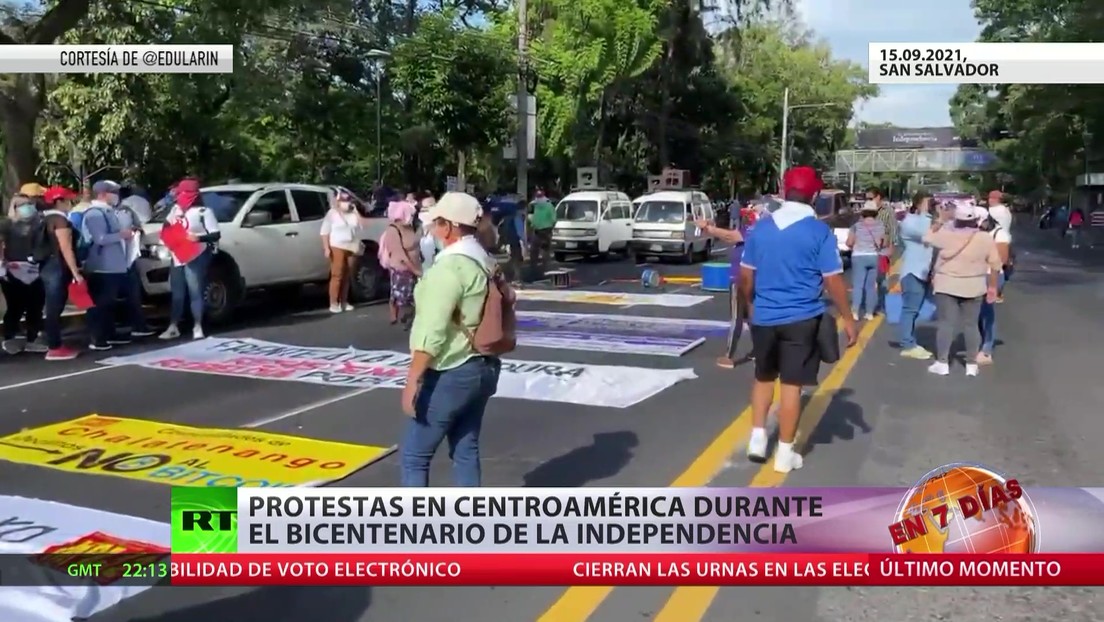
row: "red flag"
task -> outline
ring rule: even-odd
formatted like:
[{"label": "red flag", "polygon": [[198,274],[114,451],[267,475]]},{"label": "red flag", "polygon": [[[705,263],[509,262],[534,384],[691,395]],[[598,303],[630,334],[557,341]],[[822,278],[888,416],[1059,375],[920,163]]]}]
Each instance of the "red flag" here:
[{"label": "red flag", "polygon": [[162,242],[181,264],[187,264],[201,254],[204,250],[205,244],[188,239],[187,229],[183,223],[165,224],[161,230],[160,237]]},{"label": "red flag", "polygon": [[92,308],[94,304],[85,281],[73,281],[69,284],[68,291],[68,301],[79,309],[84,310]]}]

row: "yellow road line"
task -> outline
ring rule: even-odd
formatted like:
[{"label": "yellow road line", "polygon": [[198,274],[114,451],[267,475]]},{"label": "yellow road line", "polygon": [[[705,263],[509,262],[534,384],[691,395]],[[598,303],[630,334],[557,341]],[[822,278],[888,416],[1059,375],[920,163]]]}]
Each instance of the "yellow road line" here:
[{"label": "yellow road line", "polygon": [[[803,410],[797,434],[796,445],[803,447],[824,416],[835,394],[842,386],[875,333],[884,321],[884,316],[878,316],[863,326],[856,344],[844,353],[824,380],[820,383]],[[714,586],[684,586],[676,588],[664,606],[654,618],[652,622],[688,622],[702,619],[721,588]],[[768,461],[751,480],[749,487],[779,487],[788,476],[774,471],[772,463]]]},{"label": "yellow road line", "polygon": [[[752,427],[751,407],[750,403],[694,460],[669,486],[674,487],[705,487],[724,468],[735,451],[749,438]],[[574,586],[566,589],[562,595],[535,622],[586,622],[613,590],[614,586]],[[696,588],[681,587],[675,590],[676,594],[681,590],[695,590],[677,597],[681,601],[694,600],[708,607],[714,597],[702,598],[701,593],[711,590],[714,595],[717,588],[710,587]],[[837,364],[837,369],[852,352],[866,346],[860,336],[860,343],[846,353]],[[677,620],[687,622],[698,619],[686,614],[692,607],[687,603],[682,615]],[[775,386],[774,403],[779,401],[779,385]],[[880,317],[867,325],[881,323]],[[896,271],[896,263],[890,274]],[[692,598],[687,594],[699,594]],[[825,382],[831,378],[831,373]]]}]

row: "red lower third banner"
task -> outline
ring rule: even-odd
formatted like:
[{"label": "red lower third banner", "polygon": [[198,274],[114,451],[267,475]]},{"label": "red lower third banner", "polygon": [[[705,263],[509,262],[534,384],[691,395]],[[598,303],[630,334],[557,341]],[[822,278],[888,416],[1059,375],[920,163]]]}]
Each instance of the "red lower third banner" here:
[{"label": "red lower third banner", "polygon": [[202,586],[322,585],[479,586],[657,585],[764,586],[1034,586],[1104,586],[1104,554],[975,555],[807,554],[443,554],[402,555],[382,554],[172,554],[171,559],[172,585]]}]

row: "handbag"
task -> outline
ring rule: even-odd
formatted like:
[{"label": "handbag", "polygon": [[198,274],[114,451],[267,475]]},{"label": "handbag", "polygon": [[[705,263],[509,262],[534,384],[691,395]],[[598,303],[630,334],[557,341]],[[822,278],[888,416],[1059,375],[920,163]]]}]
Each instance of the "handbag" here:
[{"label": "handbag", "polygon": [[880,275],[887,275],[891,269],[890,257],[886,255],[879,255],[878,260],[878,264],[877,268]]}]

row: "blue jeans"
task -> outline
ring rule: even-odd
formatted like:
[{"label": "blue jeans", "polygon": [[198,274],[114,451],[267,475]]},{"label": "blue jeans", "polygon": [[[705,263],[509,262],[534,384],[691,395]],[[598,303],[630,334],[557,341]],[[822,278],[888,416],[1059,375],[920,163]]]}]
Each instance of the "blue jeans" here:
[{"label": "blue jeans", "polygon": [[864,308],[864,297],[865,299],[865,308],[868,313],[872,313],[877,309],[878,297],[877,289],[878,267],[878,257],[874,255],[858,255],[852,257],[851,264],[852,288],[852,310],[855,315],[861,315]]},{"label": "blue jeans", "polygon": [[[981,334],[981,352],[992,355],[995,346],[996,338],[996,321],[995,312],[996,304],[987,302],[983,299],[978,320],[978,328]],[[1005,280],[1003,272],[998,275],[998,294],[1003,291]]]},{"label": "blue jeans", "polygon": [[915,334],[915,327],[919,313],[926,296],[926,284],[913,274],[907,274],[900,279],[902,294],[902,306],[899,327],[899,345],[902,350],[908,350],[918,345]]},{"label": "blue jeans", "polygon": [[205,291],[207,279],[207,270],[213,254],[209,251],[205,251],[187,264],[180,266],[173,266],[170,271],[171,308],[170,321],[173,325],[178,325],[183,321],[186,307],[189,307],[195,326],[201,327],[205,305]]},{"label": "blue jeans", "polygon": [[447,438],[449,446],[449,455],[453,462],[454,485],[464,487],[477,487],[481,485],[479,439],[484,412],[489,400],[496,392],[501,366],[500,359],[489,357],[475,357],[457,367],[444,371],[428,370],[415,403],[415,416],[408,421],[400,447],[401,485],[407,487],[428,487],[430,463],[441,442]]},{"label": "blue jeans", "polygon": [[44,288],[45,298],[44,319],[43,324],[47,348],[54,349],[60,348],[63,344],[62,337],[61,318],[68,300],[68,287],[72,279],[68,269],[59,258],[51,257],[40,268],[40,278]]},{"label": "blue jeans", "polygon": [[93,273],[86,274],[86,280],[94,306],[87,311],[87,318],[91,332],[92,343],[101,346],[116,338],[115,329],[115,316],[117,301],[125,295],[129,282],[127,272],[115,273]]}]

